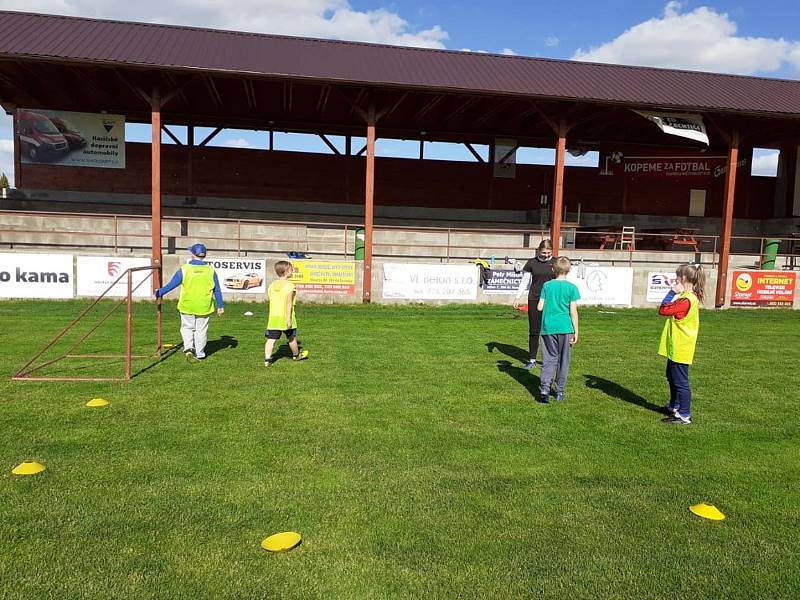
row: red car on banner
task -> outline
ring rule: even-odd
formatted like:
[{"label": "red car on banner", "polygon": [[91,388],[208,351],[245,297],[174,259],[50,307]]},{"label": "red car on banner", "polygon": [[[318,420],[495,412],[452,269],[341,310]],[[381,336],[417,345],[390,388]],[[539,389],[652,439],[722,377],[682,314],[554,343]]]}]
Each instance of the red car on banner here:
[{"label": "red car on banner", "polygon": [[67,155],[70,150],[69,143],[65,137],[47,116],[32,111],[18,111],[18,134],[21,152],[23,159],[33,162],[41,162],[49,160],[57,160]]}]

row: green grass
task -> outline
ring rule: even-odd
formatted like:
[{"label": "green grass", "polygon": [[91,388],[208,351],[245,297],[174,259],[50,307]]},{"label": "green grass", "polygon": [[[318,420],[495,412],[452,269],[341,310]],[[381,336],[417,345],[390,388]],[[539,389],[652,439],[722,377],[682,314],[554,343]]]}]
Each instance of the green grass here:
[{"label": "green grass", "polygon": [[[798,429],[800,318],[793,312],[703,311],[698,356],[690,376],[696,394],[692,427],[665,427],[654,409],[665,401],[664,363],[655,353],[663,320],[650,310],[582,311],[582,336],[573,356],[567,402],[545,406],[532,401],[538,378],[521,370],[528,323],[507,307],[300,306],[300,340],[312,357],[301,364],[282,359],[269,369],[262,367],[263,318],[241,316],[251,305],[230,304],[224,318],[212,320],[210,339],[230,338],[201,365],[188,365],[179,351],[125,383],[12,382],[9,376],[80,310],[79,302],[5,302],[0,305],[0,598],[615,598],[796,598],[800,585],[800,441]],[[285,529],[301,532],[304,543],[289,554],[271,555],[258,547],[265,536]],[[45,371],[91,375],[122,372],[120,363],[76,360]],[[121,316],[114,317],[87,346],[94,351],[122,349]],[[703,521],[686,510],[691,503],[713,501],[729,518],[723,522]],[[33,477],[13,477],[9,471],[23,459],[40,459],[48,471]],[[152,306],[137,306],[137,348],[144,347]],[[166,341],[180,341],[174,303],[164,312]],[[111,401],[104,409],[83,408],[85,401],[100,395]]]}]

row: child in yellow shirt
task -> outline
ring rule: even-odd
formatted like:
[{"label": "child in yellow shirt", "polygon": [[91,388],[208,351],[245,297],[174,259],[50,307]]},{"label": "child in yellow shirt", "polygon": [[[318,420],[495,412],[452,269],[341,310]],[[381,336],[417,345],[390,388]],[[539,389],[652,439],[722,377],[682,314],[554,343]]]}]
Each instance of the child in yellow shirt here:
[{"label": "child in yellow shirt", "polygon": [[275,265],[275,269],[278,279],[272,282],[268,288],[267,293],[269,304],[269,314],[265,338],[266,336],[264,367],[270,367],[274,361],[272,356],[275,344],[280,338],[282,334],[286,336],[294,361],[306,360],[309,354],[307,350],[300,351],[296,337],[297,333],[297,324],[295,310],[296,289],[294,284],[289,280],[294,270],[292,265],[287,261],[278,261]]}]

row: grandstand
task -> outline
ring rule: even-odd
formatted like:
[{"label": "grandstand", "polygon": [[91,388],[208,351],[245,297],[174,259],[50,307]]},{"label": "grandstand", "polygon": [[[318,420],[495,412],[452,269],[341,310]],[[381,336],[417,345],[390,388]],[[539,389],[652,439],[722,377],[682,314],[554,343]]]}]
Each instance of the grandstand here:
[{"label": "grandstand", "polygon": [[[797,141],[800,136],[800,83],[747,77],[385,46],[2,11],[0,15],[0,98],[18,133],[36,111],[119,116],[126,122],[151,124],[151,143],[124,141],[124,164],[108,169],[32,159],[24,134],[15,136],[16,186],[0,204],[0,251],[64,251],[149,257],[171,271],[187,244],[202,238],[215,254],[274,257],[297,251],[332,260],[355,260],[357,229],[364,228],[364,256],[359,258],[358,297],[378,302],[384,261],[459,263],[479,257],[526,258],[541,238],[552,237],[563,253],[593,264],[636,268],[636,279],[687,260],[704,263],[716,272],[716,306],[726,305],[730,270],[760,267],[780,239],[773,269],[796,268],[800,227]],[[708,143],[669,134],[652,119],[677,114],[699,119]],[[264,148],[222,148],[208,145],[224,130],[232,128],[264,131]],[[328,154],[276,150],[272,138],[281,131],[322,139]],[[752,176],[750,166],[754,147],[780,149],[778,177]],[[375,139],[419,141],[418,158],[376,156]],[[423,155],[428,142],[459,144],[474,161],[431,160]],[[518,164],[515,154],[525,148],[554,148],[554,165]],[[564,166],[566,151],[597,154],[597,167]],[[622,231],[634,231],[627,244]]]}]

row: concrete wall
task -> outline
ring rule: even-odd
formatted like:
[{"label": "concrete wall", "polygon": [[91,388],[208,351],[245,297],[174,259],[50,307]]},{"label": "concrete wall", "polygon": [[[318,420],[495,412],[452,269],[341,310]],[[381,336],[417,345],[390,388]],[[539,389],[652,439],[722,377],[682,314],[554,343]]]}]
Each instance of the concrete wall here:
[{"label": "concrete wall", "polygon": [[[574,263],[583,259],[588,266],[598,265],[607,266],[631,266],[634,270],[632,307],[655,307],[656,303],[647,303],[646,298],[648,274],[652,271],[672,272],[679,264],[687,262],[687,253],[656,253],[651,256],[641,253],[641,261],[631,265],[628,252],[611,251],[606,262],[593,261],[593,255],[578,251],[568,254]],[[403,262],[445,264],[446,259],[405,259],[398,257],[392,259],[376,259],[373,264],[372,289],[373,304],[420,303],[439,305],[449,301],[423,301],[388,299],[382,299],[383,281],[383,265],[389,262]],[[300,302],[349,304],[361,302],[363,286],[363,267],[359,260],[356,270],[356,294],[348,296],[339,296],[301,293]],[[163,256],[163,277],[166,282],[188,257],[186,251],[179,254]],[[733,270],[752,269],[758,261],[759,256],[742,256],[733,258],[730,266],[728,280],[732,281]],[[511,304],[514,295],[485,294],[479,288],[476,303]],[[707,298],[704,308],[713,308],[717,271],[707,264]],[[226,300],[261,303],[265,301],[262,294],[225,293]],[[273,268],[276,257],[267,258],[267,284],[276,278]],[[794,309],[800,309],[800,284],[795,291]],[[127,253],[117,255],[149,257],[147,252]],[[72,252],[76,256],[93,254],[84,250]],[[451,264],[465,264],[469,261],[459,260]],[[216,253],[219,258],[231,254]],[[115,255],[103,251],[103,255]]]}]

